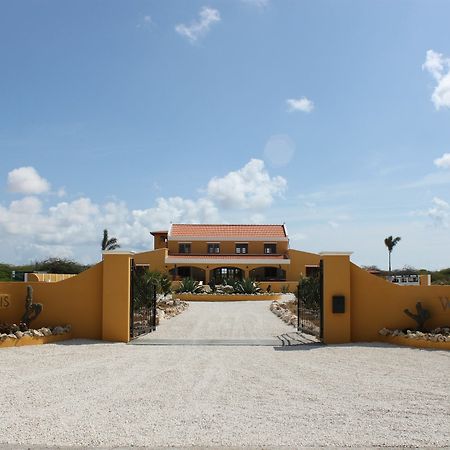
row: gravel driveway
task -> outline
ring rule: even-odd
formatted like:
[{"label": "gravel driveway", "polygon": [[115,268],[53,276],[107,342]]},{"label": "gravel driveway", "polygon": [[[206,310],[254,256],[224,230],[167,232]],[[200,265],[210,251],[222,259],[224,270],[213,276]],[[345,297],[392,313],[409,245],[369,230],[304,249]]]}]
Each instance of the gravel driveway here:
[{"label": "gravel driveway", "polygon": [[139,340],[182,339],[190,340],[221,339],[265,339],[295,331],[295,328],[286,324],[271,312],[269,308],[271,301],[246,301],[244,302],[190,302],[189,308],[179,315],[167,320],[162,320],[156,332],[144,336]]},{"label": "gravel driveway", "polygon": [[[209,446],[279,447],[322,446],[450,446],[450,352],[403,348],[383,344],[343,345],[339,346],[259,347],[129,345],[75,340],[42,346],[2,349],[0,369],[0,445],[23,444],[31,445],[200,447]],[[158,331],[166,337],[260,337],[283,331],[286,325],[265,309],[267,304],[238,303],[234,307],[215,304],[214,314],[208,314],[201,304],[192,304],[190,311],[166,322]],[[241,317],[247,317],[252,323],[246,326]]]}]

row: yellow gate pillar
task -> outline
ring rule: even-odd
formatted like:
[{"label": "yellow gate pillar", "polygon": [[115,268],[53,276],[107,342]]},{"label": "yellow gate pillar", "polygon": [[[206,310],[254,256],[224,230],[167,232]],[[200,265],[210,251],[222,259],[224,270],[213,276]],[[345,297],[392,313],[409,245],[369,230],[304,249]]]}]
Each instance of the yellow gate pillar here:
[{"label": "yellow gate pillar", "polygon": [[323,262],[323,339],[324,343],[329,344],[346,343],[351,342],[351,291],[350,258],[351,252],[322,252],[320,255]]},{"label": "yellow gate pillar", "polygon": [[102,317],[102,340],[112,341],[128,342],[130,333],[130,268],[131,260],[134,254],[133,252],[115,251],[105,251],[103,254],[103,294]]}]

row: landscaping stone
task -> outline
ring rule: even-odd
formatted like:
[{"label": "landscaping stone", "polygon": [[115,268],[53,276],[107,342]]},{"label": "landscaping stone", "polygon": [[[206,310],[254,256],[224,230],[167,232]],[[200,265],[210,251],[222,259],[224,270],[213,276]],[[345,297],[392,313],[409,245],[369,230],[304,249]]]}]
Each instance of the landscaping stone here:
[{"label": "landscaping stone", "polygon": [[65,333],[64,328],[60,326],[57,326],[53,328],[52,333],[54,335],[60,335]]},{"label": "landscaping stone", "polygon": [[396,329],[392,330],[385,328],[379,330],[379,334],[383,336],[401,337],[405,337],[409,339],[425,340],[433,342],[450,342],[450,328],[446,327],[441,327],[430,331],[431,332],[425,332],[413,330],[406,330],[406,334],[403,330]]},{"label": "landscaping stone", "polygon": [[23,336],[23,332],[19,331],[17,331],[14,333],[18,339],[22,338]]}]

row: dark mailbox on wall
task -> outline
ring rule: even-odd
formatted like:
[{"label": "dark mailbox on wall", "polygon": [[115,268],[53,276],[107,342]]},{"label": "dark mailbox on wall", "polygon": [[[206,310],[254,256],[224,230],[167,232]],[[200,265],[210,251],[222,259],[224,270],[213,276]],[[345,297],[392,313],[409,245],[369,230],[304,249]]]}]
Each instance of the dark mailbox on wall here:
[{"label": "dark mailbox on wall", "polygon": [[332,299],[332,312],[335,313],[345,313],[345,296],[333,296]]}]

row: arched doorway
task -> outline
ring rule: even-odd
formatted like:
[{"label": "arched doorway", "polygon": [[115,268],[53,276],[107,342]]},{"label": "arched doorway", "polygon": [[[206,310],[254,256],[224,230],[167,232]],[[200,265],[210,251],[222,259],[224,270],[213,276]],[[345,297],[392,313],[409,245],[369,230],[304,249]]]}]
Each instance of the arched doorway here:
[{"label": "arched doorway", "polygon": [[176,267],[170,270],[169,272],[172,277],[173,281],[180,280],[187,278],[191,278],[197,281],[205,283],[206,279],[205,274],[205,270],[197,267],[191,266],[179,266],[181,267]]},{"label": "arched doorway", "polygon": [[250,278],[256,281],[286,281],[286,271],[278,267],[267,266],[265,267],[259,267],[254,269],[250,271]]},{"label": "arched doorway", "polygon": [[211,270],[211,279],[217,284],[222,284],[224,280],[242,280],[244,276],[244,272],[242,269],[235,267],[220,267],[215,269]]}]

